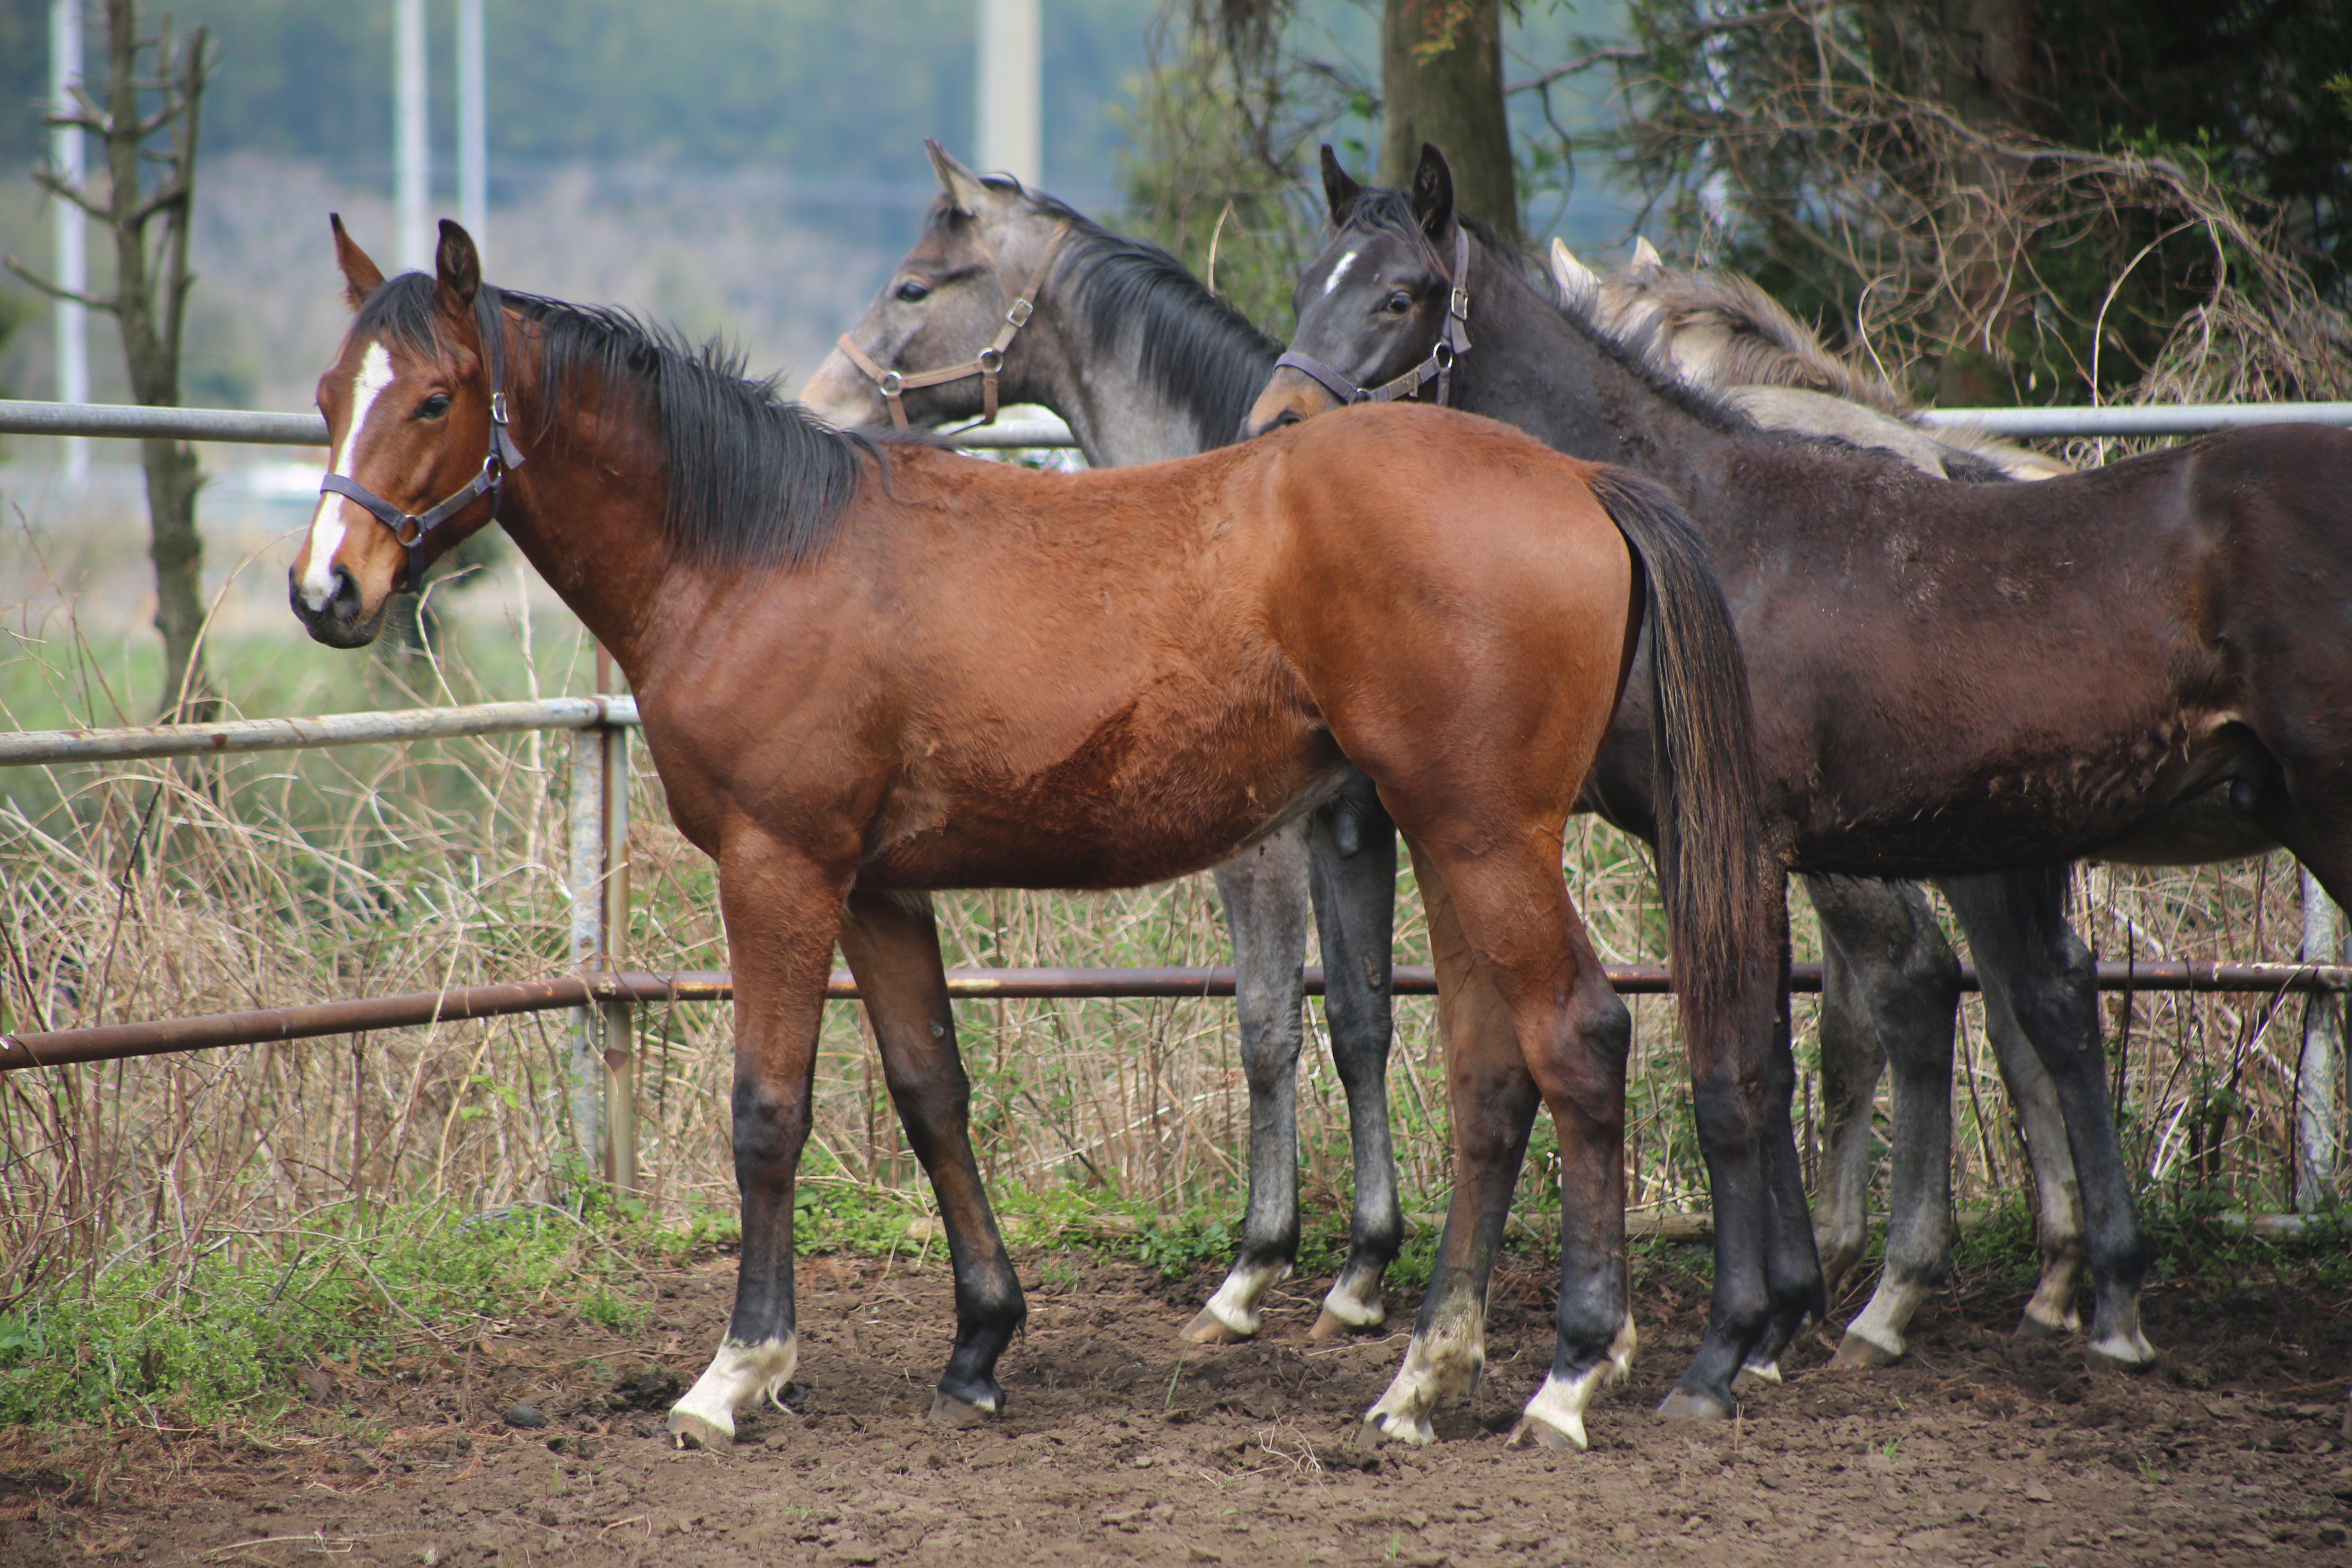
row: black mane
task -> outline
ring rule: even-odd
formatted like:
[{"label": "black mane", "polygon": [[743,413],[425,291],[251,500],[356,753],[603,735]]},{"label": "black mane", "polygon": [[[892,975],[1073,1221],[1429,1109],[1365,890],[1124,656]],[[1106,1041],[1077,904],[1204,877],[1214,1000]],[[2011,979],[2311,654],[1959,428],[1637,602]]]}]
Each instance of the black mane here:
[{"label": "black mane", "polygon": [[1076,303],[1094,355],[1106,354],[1129,334],[1136,334],[1139,371],[1149,384],[1191,417],[1203,450],[1233,443],[1283,348],[1205,286],[1169,252],[1148,241],[1116,234],[1047,195],[1022,192],[1034,212],[1071,225],[1064,246]]},{"label": "black mane", "polygon": [[[696,347],[672,329],[649,325],[623,309],[578,305],[526,294],[485,289],[476,304],[483,333],[500,330],[488,312],[501,307],[523,320],[523,342],[538,341],[542,405],[536,431],[518,433],[526,449],[552,430],[561,404],[587,379],[604,395],[645,399],[657,416],[669,468],[664,525],[689,559],[701,563],[797,567],[822,555],[856,498],[866,458],[876,453],[873,440],[827,426],[778,392],[778,378],[745,379],[741,352],[715,339]],[[387,280],[362,305],[353,327],[436,355],[444,349],[433,278],[411,271]]]}]

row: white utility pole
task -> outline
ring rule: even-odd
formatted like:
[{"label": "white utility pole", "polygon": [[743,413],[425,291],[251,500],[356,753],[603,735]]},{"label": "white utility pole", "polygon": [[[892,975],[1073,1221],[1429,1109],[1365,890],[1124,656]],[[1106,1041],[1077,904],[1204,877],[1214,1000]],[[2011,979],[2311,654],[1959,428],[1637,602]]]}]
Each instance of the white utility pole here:
[{"label": "white utility pole", "polygon": [[430,219],[428,107],[429,103],[425,0],[395,0],[395,201],[397,233],[396,266],[401,268],[431,271],[434,265],[435,240]]},{"label": "white utility pole", "polygon": [[[57,397],[64,403],[89,403],[90,396],[87,307],[76,300],[60,300],[56,302]],[[77,109],[70,89],[83,82],[84,68],[80,0],[54,0],[51,12],[51,102],[62,112]],[[89,288],[86,217],[80,208],[62,198],[54,199],[54,276],[58,288],[85,295]],[[79,189],[86,172],[84,132],[78,128],[53,128],[50,153],[53,172],[68,185]],[[87,478],[89,463],[89,440],[83,437],[66,437],[63,442],[66,478],[69,486],[79,487]]]},{"label": "white utility pole", "polygon": [[1034,190],[1042,183],[1042,27],[1039,0],[980,0],[978,68],[978,165],[982,171],[1008,173]]},{"label": "white utility pole", "polygon": [[459,220],[475,240],[478,250],[487,258],[487,167],[483,0],[457,0],[457,53],[458,184]]}]

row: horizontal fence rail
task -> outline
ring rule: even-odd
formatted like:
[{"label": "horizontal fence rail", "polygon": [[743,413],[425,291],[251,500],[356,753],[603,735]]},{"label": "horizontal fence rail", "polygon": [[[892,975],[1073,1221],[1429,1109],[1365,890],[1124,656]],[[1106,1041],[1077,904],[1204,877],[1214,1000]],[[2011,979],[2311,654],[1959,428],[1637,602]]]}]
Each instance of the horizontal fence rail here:
[{"label": "horizontal fence rail", "polygon": [[[0,1070],[136,1058],[589,1005],[594,1003],[716,1003],[732,999],[731,975],[727,971],[623,971],[205,1016],[0,1036]],[[947,972],[948,993],[958,998],[1205,999],[1234,996],[1236,973],[1231,966],[1197,967],[962,969]],[[2098,963],[2097,984],[2105,992],[2352,993],[2352,966],[2105,961]],[[1621,994],[1671,994],[1673,988],[1666,965],[1608,966],[1607,977]],[[1391,978],[1396,995],[1434,995],[1437,988],[1433,966],[1397,965]],[[1791,965],[1791,991],[1817,994],[1823,980],[1819,963]],[[860,994],[848,971],[835,971],[828,981],[828,998],[855,1001]],[[1325,979],[1320,965],[1304,969],[1306,993],[1322,995]],[[1973,964],[1959,964],[1961,990],[1979,989]]]},{"label": "horizontal fence rail", "polygon": [[635,700],[625,695],[488,703],[421,710],[170,725],[0,733],[0,766],[129,760],[322,748],[375,742],[457,738],[548,730],[580,730],[639,724]]},{"label": "horizontal fence rail", "polygon": [[[1972,428],[2004,437],[2045,438],[2191,436],[2263,424],[2290,423],[2352,426],[2352,401],[2033,408],[1960,408],[1921,411],[1920,420],[1930,426]],[[0,434],[115,437],[167,437],[210,442],[324,447],[329,443],[325,421],[316,414],[71,404],[0,400]],[[1076,447],[1076,442],[1065,421],[1050,416],[1012,420],[949,432],[958,446],[972,449],[1042,449]]]}]

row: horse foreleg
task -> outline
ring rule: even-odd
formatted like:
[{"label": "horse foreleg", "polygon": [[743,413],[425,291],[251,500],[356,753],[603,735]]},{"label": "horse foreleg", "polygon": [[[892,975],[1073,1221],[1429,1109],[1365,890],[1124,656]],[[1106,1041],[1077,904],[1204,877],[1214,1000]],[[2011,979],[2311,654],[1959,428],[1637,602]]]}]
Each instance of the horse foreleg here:
[{"label": "horse foreleg", "polygon": [[1325,968],[1325,1012],[1334,1061],[1349,1104],[1353,1183],[1349,1254],[1327,1296],[1310,1338],[1325,1339],[1377,1327],[1385,1321],[1381,1280],[1402,1244],[1402,1222],[1391,1137],[1386,1077],[1392,1030],[1391,987],[1395,897],[1395,830],[1369,780],[1357,775],[1339,798],[1315,815],[1309,840],[1310,881]]},{"label": "horse foreleg", "polygon": [[970,1135],[970,1085],[959,1049],[930,900],[927,896],[853,891],[839,938],[875,1028],[888,1089],[914,1151],[929,1177],[944,1221],[955,1281],[957,1336],[929,1413],[932,1419],[957,1426],[1002,1412],[1004,1395],[993,1373],[998,1359],[1026,1318],[1023,1296],[987,1200]]},{"label": "horse foreleg", "polygon": [[737,1297],[723,1342],[708,1369],[668,1415],[667,1426],[678,1445],[724,1448],[733,1442],[735,1411],[761,1398],[777,1399],[798,1363],[793,1277],[793,1191],[797,1163],[808,1135],[817,1033],[843,895],[843,886],[790,847],[762,843],[728,846],[721,858],[720,902],[735,984],[735,1068],[731,1099],[734,1160],[741,1207],[741,1248]]},{"label": "horse foreleg", "polygon": [[[1426,1289],[1402,1365],[1388,1388],[1364,1416],[1363,1436],[1419,1445],[1433,1441],[1431,1414],[1442,1399],[1472,1389],[1484,1367],[1484,1316],[1488,1280],[1540,1094],[1522,1052],[1517,1028],[1488,962],[1472,950],[1445,880],[1416,844],[1412,851],[1439,978],[1440,1030],[1444,1046],[1454,1154],[1454,1184]],[[1617,1227],[1616,1262],[1622,1306],[1622,1196],[1597,1222]],[[1613,1156],[1606,1163],[1622,1193],[1622,1173]],[[1612,1330],[1624,1321],[1622,1310],[1610,1322]]]},{"label": "horse foreleg", "polygon": [[2095,1005],[2095,972],[2089,952],[2063,919],[2064,867],[1939,880],[1968,937],[1989,1003],[2008,1008],[2049,1073],[2060,1103],[2083,1205],[2085,1248],[2094,1290],[2094,1310],[2088,1355],[2094,1364],[2136,1369],[2154,1363],[2155,1352],[2139,1330],[2137,1296],[2149,1262],[2115,1126]]},{"label": "horse foreleg", "polygon": [[1307,916],[1307,825],[1303,820],[1279,831],[1213,872],[1234,949],[1240,1048],[1250,1105],[1249,1188],[1240,1252],[1226,1279],[1184,1331],[1183,1338],[1201,1344],[1252,1338],[1259,1329],[1258,1305],[1265,1290],[1290,1272],[1298,1245],[1297,1070],[1302,1045],[1304,995],[1302,970]]}]

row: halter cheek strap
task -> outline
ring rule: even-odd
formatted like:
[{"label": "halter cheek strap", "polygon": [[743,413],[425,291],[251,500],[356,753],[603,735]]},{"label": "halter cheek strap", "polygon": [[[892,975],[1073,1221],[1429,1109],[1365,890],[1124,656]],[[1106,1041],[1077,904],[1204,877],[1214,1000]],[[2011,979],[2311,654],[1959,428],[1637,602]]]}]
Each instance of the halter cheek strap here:
[{"label": "halter cheek strap", "polygon": [[1470,306],[1466,288],[1468,252],[1466,231],[1457,224],[1454,266],[1449,279],[1445,321],[1429,355],[1412,369],[1376,388],[1361,387],[1340,371],[1307,354],[1294,351],[1284,353],[1276,362],[1276,369],[1290,367],[1315,380],[1344,405],[1364,403],[1381,404],[1413,396],[1430,381],[1437,383],[1433,401],[1440,406],[1449,404],[1452,369],[1461,354],[1472,347],[1466,330]]},{"label": "halter cheek strap", "polygon": [[1034,316],[1034,299],[1045,281],[1047,272],[1071,226],[1067,218],[1058,224],[1029,279],[1006,312],[1004,322],[992,342],[970,361],[938,370],[907,373],[880,366],[845,333],[836,342],[846,356],[880,391],[896,428],[909,427],[901,398],[904,391],[950,384],[978,375],[982,383],[983,415],[981,425],[993,424],[999,408],[998,378],[1005,354],[1016,334]]},{"label": "halter cheek strap", "polygon": [[366,510],[386,526],[405,552],[405,574],[401,592],[419,591],[425,563],[421,552],[429,531],[459,515],[485,494],[491,498],[488,521],[495,521],[505,476],[527,460],[510,437],[508,404],[503,389],[504,323],[499,294],[493,287],[483,283],[477,293],[477,315],[482,330],[489,372],[490,443],[482,467],[466,486],[421,514],[406,513],[349,477],[331,472],[321,477],[320,494],[338,494]]}]

